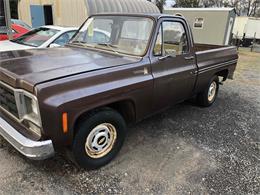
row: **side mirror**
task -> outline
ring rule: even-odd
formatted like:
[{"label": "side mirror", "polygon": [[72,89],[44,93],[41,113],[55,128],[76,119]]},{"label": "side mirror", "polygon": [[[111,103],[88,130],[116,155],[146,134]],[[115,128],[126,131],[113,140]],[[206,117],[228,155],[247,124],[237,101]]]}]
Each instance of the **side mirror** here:
[{"label": "side mirror", "polygon": [[165,49],[165,53],[164,56],[160,57],[159,60],[164,60],[168,58],[172,58],[176,57],[177,53],[176,55],[176,50],[172,49],[167,49],[166,51]]},{"label": "side mirror", "polygon": [[170,57],[176,57],[177,53],[176,50],[172,49],[165,49],[165,55],[168,55]]},{"label": "side mirror", "polygon": [[50,44],[49,48],[54,48],[62,46],[60,45],[55,43],[51,43],[53,44]]}]

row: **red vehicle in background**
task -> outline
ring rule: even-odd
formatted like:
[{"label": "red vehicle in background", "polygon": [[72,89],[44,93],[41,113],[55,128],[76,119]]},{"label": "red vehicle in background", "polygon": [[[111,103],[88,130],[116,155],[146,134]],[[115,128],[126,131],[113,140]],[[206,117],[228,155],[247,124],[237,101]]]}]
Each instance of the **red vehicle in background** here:
[{"label": "red vehicle in background", "polygon": [[[11,25],[13,36],[14,39],[19,37],[28,32],[29,32],[29,29],[26,28],[20,25],[14,24]],[[4,40],[8,40],[7,30],[6,29],[2,29],[1,31],[0,29],[0,41]]]}]

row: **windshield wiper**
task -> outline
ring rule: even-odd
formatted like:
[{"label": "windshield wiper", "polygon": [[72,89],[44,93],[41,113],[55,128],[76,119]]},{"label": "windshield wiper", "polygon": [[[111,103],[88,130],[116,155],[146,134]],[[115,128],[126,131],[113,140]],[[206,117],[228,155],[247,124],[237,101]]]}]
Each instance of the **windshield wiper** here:
[{"label": "windshield wiper", "polygon": [[74,41],[67,44],[82,46],[83,47],[92,47],[92,48],[95,46],[85,43],[87,42],[79,41]]},{"label": "windshield wiper", "polygon": [[34,47],[38,47],[38,45],[32,43],[32,44],[27,43],[17,40],[11,40],[11,42],[12,42],[23,45]]},{"label": "windshield wiper", "polygon": [[105,46],[111,49],[110,50],[110,51],[114,51],[112,52],[119,54],[119,52],[113,49],[116,48],[117,48],[117,47],[111,44],[107,43],[102,43],[88,44],[87,42],[79,41],[74,41],[70,43],[67,44],[82,46],[80,47],[86,47],[97,48],[101,49],[102,48],[97,46]]},{"label": "windshield wiper", "polygon": [[70,42],[67,44],[71,44],[74,45],[72,44],[77,45],[83,46],[84,44],[84,42],[78,41],[72,41],[74,42]]},{"label": "windshield wiper", "polygon": [[109,48],[114,52],[118,54],[119,54],[119,52],[113,49],[115,48],[119,48],[117,47],[116,46],[109,43],[98,43],[95,45],[101,46],[105,46]]},{"label": "windshield wiper", "polygon": [[97,43],[97,45],[106,46],[112,48],[119,48],[117,47],[116,46],[109,43]]}]

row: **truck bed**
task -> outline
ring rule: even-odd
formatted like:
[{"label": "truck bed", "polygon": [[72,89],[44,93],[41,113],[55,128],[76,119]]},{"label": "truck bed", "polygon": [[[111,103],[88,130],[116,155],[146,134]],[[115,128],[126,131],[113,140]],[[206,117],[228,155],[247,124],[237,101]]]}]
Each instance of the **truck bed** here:
[{"label": "truck bed", "polygon": [[196,87],[196,91],[200,91],[206,87],[204,86],[208,83],[207,79],[212,77],[216,72],[220,72],[224,75],[228,75],[227,76],[223,76],[224,80],[228,78],[232,80],[235,69],[237,61],[238,56],[237,53],[237,48],[233,46],[223,46],[215,45],[199,44],[195,44],[195,53],[197,61],[198,73],[198,77]]},{"label": "truck bed", "polygon": [[213,49],[222,48],[229,47],[227,46],[218,45],[206,44],[202,44],[196,43],[194,44],[195,50],[196,52],[201,51],[209,50]]}]

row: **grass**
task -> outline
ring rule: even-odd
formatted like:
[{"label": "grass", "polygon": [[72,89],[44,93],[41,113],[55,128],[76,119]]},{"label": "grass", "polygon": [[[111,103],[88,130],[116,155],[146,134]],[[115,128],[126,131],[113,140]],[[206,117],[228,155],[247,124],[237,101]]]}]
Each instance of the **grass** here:
[{"label": "grass", "polygon": [[252,52],[246,48],[240,48],[239,51],[239,57],[238,64],[235,75],[236,79],[237,79],[245,83],[251,84],[259,86],[260,84],[260,53]]}]

